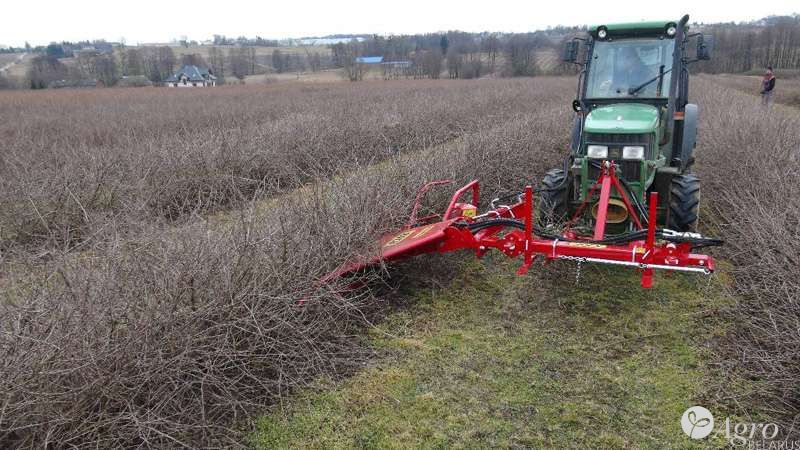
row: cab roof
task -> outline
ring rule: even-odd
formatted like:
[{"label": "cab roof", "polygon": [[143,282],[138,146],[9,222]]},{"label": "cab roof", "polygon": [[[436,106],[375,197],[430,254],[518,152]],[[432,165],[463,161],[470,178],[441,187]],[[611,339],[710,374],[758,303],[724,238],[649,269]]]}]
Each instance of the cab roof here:
[{"label": "cab roof", "polygon": [[678,21],[672,20],[666,20],[662,21],[648,21],[636,22],[618,23],[600,24],[589,26],[587,31],[591,34],[593,38],[598,38],[597,33],[600,28],[605,28],[610,37],[631,36],[654,36],[665,35],[667,29],[671,26],[677,26]]}]

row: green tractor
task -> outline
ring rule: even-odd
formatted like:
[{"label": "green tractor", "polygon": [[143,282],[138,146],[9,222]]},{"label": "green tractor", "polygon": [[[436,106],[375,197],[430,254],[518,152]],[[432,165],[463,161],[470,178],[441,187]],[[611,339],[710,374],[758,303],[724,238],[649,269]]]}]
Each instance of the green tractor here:
[{"label": "green tractor", "polygon": [[[676,21],[609,24],[589,27],[586,37],[577,37],[566,43],[562,59],[580,66],[577,98],[572,105],[576,113],[571,142],[571,150],[563,168],[549,170],[543,180],[540,195],[539,223],[544,228],[561,225],[568,220],[573,230],[592,229],[597,216],[596,182],[605,164],[613,165],[633,206],[643,213],[649,193],[658,192],[657,225],[679,232],[695,231],[698,219],[700,190],[699,180],[692,172],[698,115],[697,105],[688,103],[689,77],[688,64],[710,58],[713,39],[700,33],[689,34],[688,15]],[[619,193],[613,190],[606,215],[606,233],[617,234],[631,231],[633,224]],[[695,48],[692,55],[686,50],[693,39]]]}]

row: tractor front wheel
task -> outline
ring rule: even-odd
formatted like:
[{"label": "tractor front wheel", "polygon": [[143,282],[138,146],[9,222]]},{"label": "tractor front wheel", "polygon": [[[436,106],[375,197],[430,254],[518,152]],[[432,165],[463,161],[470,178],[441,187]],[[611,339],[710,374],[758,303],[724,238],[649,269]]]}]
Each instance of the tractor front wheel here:
[{"label": "tractor front wheel", "polygon": [[671,181],[670,192],[670,206],[667,224],[667,228],[677,231],[683,232],[688,231],[696,231],[699,213],[700,183],[699,179],[693,174],[686,174],[673,177]]},{"label": "tractor front wheel", "polygon": [[543,179],[539,195],[539,220],[540,226],[545,227],[563,223],[567,218],[569,195],[571,181],[563,169],[552,169],[548,171]]}]

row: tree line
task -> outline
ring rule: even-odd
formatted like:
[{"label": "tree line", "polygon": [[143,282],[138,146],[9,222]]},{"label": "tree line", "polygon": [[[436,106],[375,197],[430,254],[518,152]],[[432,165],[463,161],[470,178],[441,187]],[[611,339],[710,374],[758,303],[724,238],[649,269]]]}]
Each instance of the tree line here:
[{"label": "tree line", "polygon": [[[409,75],[416,77],[438,78],[445,67],[450,78],[474,78],[489,74],[504,76],[522,76],[570,74],[575,73],[575,67],[558,61],[561,49],[566,41],[585,31],[585,27],[557,27],[538,32],[505,34],[495,33],[470,33],[455,31],[445,33],[392,36],[374,36],[331,46],[333,65],[344,68],[351,80],[362,79],[365,68],[353,62],[357,56],[383,56],[385,61],[410,61],[415,69]],[[700,62],[693,66],[694,71],[712,73],[744,73],[761,72],[767,65],[791,75],[796,75],[800,69],[800,14],[788,16],[773,16],[750,22],[735,23],[693,24],[692,29],[714,36],[714,52],[711,60]]]},{"label": "tree line", "polygon": [[391,36],[375,36],[365,39],[331,45],[332,62],[334,66],[344,68],[350,79],[355,81],[361,78],[364,67],[354,61],[358,56],[382,56],[386,62],[409,62],[413,68],[407,75],[417,78],[439,78],[445,68],[450,78],[473,78],[496,73],[502,76],[530,76],[546,73],[562,73],[568,70],[554,58],[567,34],[577,32],[580,28],[559,27],[530,33],[502,34],[498,33],[472,33],[452,31],[446,33]]},{"label": "tree line", "polygon": [[701,31],[715,36],[714,53],[711,60],[698,63],[695,70],[712,73],[737,73],[763,70],[766,66],[792,71],[800,70],[800,15],[795,14],[791,16],[774,16],[757,21],[739,24],[718,24],[700,25]]},{"label": "tree line", "polygon": [[[59,51],[47,51],[34,57],[30,63],[26,78],[31,89],[45,88],[57,83],[76,84],[80,82],[93,81],[106,86],[113,86],[123,77],[138,77],[153,82],[160,82],[173,74],[178,61],[172,48],[167,46],[132,48],[121,47],[110,52],[89,48],[72,52],[73,63],[68,65],[63,62]],[[200,55],[181,55],[182,62],[196,58]]]},{"label": "tree line", "polygon": [[[290,52],[276,48],[271,55],[258,54],[255,46],[209,47],[205,55],[191,52],[183,53],[181,49],[168,46],[137,47],[121,45],[108,49],[99,50],[95,47],[85,46],[79,50],[66,45],[52,44],[41,48],[41,52],[32,58],[23,87],[38,89],[59,85],[72,86],[93,81],[104,86],[115,86],[121,79],[134,77],[145,83],[161,83],[183,66],[192,65],[209,69],[218,79],[216,84],[223,84],[226,79],[243,80],[246,76],[271,72],[279,73],[310,70],[315,71],[333,67],[327,51],[298,50]],[[8,80],[0,79],[0,87],[10,87]],[[66,64],[63,58],[71,58]]]},{"label": "tree line", "polygon": [[[25,85],[34,88],[46,87],[59,80],[96,80],[107,86],[113,86],[120,78],[138,76],[157,84],[173,74],[177,67],[188,64],[209,68],[223,82],[226,77],[241,80],[250,75],[272,72],[281,73],[341,68],[349,79],[355,81],[362,79],[368,67],[355,61],[359,56],[381,56],[385,62],[393,62],[400,71],[391,74],[417,78],[439,78],[444,72],[451,78],[475,78],[491,74],[499,76],[527,76],[574,73],[574,68],[557,60],[563,43],[586,29],[581,27],[557,27],[530,33],[471,33],[455,31],[409,35],[383,36],[353,36],[352,41],[333,44],[327,48],[299,46],[291,50],[276,48],[269,54],[257,53],[257,47],[277,47],[278,42],[261,38],[229,38],[223,35],[214,35],[214,45],[209,47],[205,57],[196,53],[184,53],[169,46],[133,47],[101,41],[64,42],[34,47],[26,43],[25,48],[7,48],[0,51],[34,53]],[[715,44],[713,59],[693,65],[693,71],[715,73],[736,73],[759,71],[769,65],[779,70],[800,71],[800,14],[789,16],[777,16],[744,23],[693,24],[692,28],[714,36]],[[12,84],[0,74],[0,87],[8,87]],[[62,58],[73,58],[74,64],[64,65]]]}]

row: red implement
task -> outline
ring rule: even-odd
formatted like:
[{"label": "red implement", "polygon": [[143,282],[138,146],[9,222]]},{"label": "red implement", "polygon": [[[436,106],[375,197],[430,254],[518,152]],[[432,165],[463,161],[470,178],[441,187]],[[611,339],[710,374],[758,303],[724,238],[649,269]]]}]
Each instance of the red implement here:
[{"label": "red implement", "polygon": [[[553,235],[537,228],[533,220],[533,190],[529,185],[514,204],[497,206],[480,215],[476,214],[479,198],[479,185],[476,179],[454,193],[443,216],[433,215],[418,219],[417,215],[423,195],[433,186],[451,183],[447,181],[438,181],[427,184],[418,192],[408,224],[401,230],[384,236],[380,241],[381,253],[372,258],[347,263],[324,277],[320,283],[360,270],[383,261],[396,261],[427,253],[443,253],[465,249],[474,250],[478,258],[490,249],[499,250],[511,258],[523,255],[524,261],[518,272],[521,275],[527,272],[537,255],[546,260],[558,259],[625,266],[642,270],[641,286],[645,288],[652,287],[654,269],[710,274],[715,270],[712,256],[692,253],[694,247],[720,245],[721,241],[701,236],[695,233],[681,233],[656,227],[657,193],[650,193],[647,217],[640,217],[616,175],[614,163],[604,161],[602,172],[593,190],[600,186],[599,207],[593,236],[578,236],[568,228],[559,235]],[[622,235],[607,237],[605,233],[605,218],[613,187],[621,197],[636,230]],[[463,194],[472,193],[471,203],[459,203]]]}]

